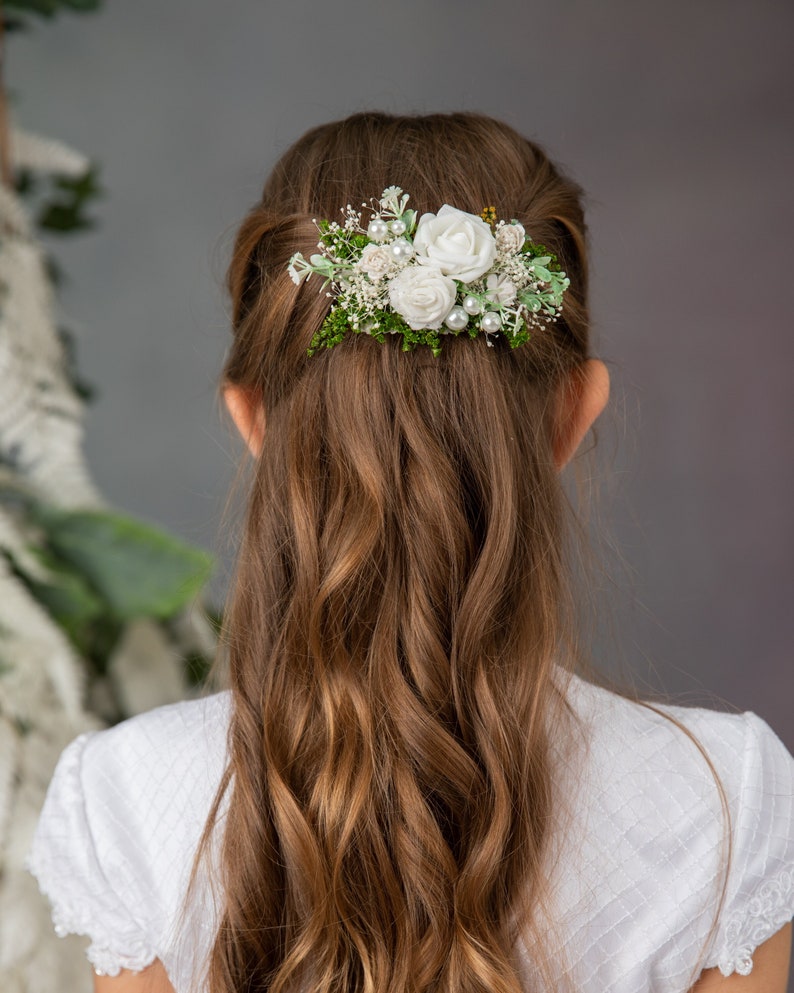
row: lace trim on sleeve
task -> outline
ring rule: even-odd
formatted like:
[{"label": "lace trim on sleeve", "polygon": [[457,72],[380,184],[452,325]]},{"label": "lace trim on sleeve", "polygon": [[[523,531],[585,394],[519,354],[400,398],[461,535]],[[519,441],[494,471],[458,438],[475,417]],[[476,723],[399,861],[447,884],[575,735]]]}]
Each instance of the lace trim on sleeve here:
[{"label": "lace trim on sleeve", "polygon": [[794,907],[794,873],[785,869],[775,877],[762,884],[744,909],[731,915],[727,925],[722,949],[717,963],[721,973],[726,977],[734,973],[744,976],[751,974],[753,966],[752,955],[756,949],[790,921]]},{"label": "lace trim on sleeve", "polygon": [[112,939],[106,936],[97,936],[95,924],[90,935],[84,923],[79,921],[76,913],[53,909],[53,921],[56,934],[62,937],[72,933],[88,935],[91,939],[91,943],[86,950],[86,955],[94,970],[99,975],[116,976],[124,969],[140,972],[156,959],[156,952],[147,944],[141,941],[130,947],[127,953],[116,952],[111,947]]},{"label": "lace trim on sleeve", "polygon": [[90,943],[86,950],[86,957],[98,975],[116,976],[124,969],[140,972],[157,958],[157,952],[145,941],[128,942],[128,952],[122,953],[113,950],[114,937],[102,931],[90,909],[64,905],[54,894],[50,893],[39,877],[43,877],[35,860],[29,856],[24,867],[38,880],[40,892],[49,900],[54,931],[58,937],[65,937],[70,934],[82,935],[90,938]]}]

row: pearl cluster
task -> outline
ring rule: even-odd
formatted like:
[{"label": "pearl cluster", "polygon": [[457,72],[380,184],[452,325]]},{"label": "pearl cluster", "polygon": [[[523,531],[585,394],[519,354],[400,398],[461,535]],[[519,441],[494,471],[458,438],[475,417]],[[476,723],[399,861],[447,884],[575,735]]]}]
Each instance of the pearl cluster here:
[{"label": "pearl cluster", "polygon": [[470,316],[475,317],[482,314],[479,324],[480,328],[488,334],[498,332],[502,327],[502,320],[500,314],[495,311],[487,311],[483,313],[483,306],[479,299],[472,295],[467,295],[463,300],[461,305],[454,306],[447,316],[444,322],[447,328],[451,331],[457,333],[467,328]]},{"label": "pearl cluster", "polygon": [[407,225],[402,219],[398,218],[388,222],[379,216],[375,216],[369,223],[367,230],[367,234],[370,240],[379,243],[384,241],[388,237],[390,233],[398,237],[404,235],[407,230]]},{"label": "pearl cluster", "polygon": [[[461,305],[456,305],[451,309],[444,322],[447,328],[451,331],[457,333],[465,329],[468,325],[470,316],[476,316],[482,313],[483,308],[479,300],[473,296],[466,296]],[[488,311],[483,314],[479,324],[480,328],[487,333],[496,333],[502,328],[502,322],[500,314],[495,311]]]}]

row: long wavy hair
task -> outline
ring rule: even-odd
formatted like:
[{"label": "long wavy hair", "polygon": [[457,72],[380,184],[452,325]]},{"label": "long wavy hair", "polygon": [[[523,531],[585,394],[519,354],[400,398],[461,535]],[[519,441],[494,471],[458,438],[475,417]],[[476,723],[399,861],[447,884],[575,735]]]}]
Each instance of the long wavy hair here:
[{"label": "long wavy hair", "polygon": [[[227,280],[233,307],[233,339],[222,381],[242,387],[261,405],[266,433],[255,467],[224,634],[232,705],[227,770],[205,830],[202,849],[226,797],[220,867],[224,905],[207,972],[210,992],[342,993],[521,993],[515,941],[539,931],[552,815],[550,728],[564,704],[561,687],[571,638],[563,497],[553,455],[556,398],[562,381],[588,358],[587,265],[581,192],[538,147],[506,125],[476,113],[409,117],[364,113],[310,130],[281,157],[237,235]],[[557,255],[571,281],[562,318],[513,351],[504,342],[448,336],[437,359],[424,346],[406,354],[395,337],[381,344],[362,333],[308,359],[307,346],[330,306],[315,280],[296,288],[286,270],[291,254],[316,252],[315,218],[338,218],[340,207],[368,200],[398,182],[421,213],[446,203],[476,214],[491,204],[499,217],[514,218]]]}]

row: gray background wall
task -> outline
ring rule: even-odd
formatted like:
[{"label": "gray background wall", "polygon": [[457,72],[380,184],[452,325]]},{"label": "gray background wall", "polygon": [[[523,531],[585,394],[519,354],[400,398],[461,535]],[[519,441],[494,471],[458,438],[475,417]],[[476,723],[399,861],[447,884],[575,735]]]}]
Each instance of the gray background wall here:
[{"label": "gray background wall", "polygon": [[544,144],[590,192],[596,349],[611,362],[615,387],[612,419],[602,430],[603,521],[624,556],[608,592],[618,642],[600,641],[596,651],[608,666],[620,657],[639,682],[694,699],[716,699],[762,714],[794,748],[792,644],[792,378],[794,341],[791,311],[794,148],[792,121],[794,7],[769,0],[646,3],[435,0],[376,5],[355,0],[277,4],[243,0],[111,1],[99,17],[65,17],[9,42],[8,80],[18,94],[18,122],[86,150],[102,164],[106,193],[98,231],[63,244],[60,256],[72,279],[62,296],[66,315],[79,331],[80,367],[102,392],[88,415],[87,448],[96,477],[111,500],[229,557],[218,519],[239,451],[219,417],[213,390],[226,343],[226,305],[220,287],[230,236],[277,154],[309,126],[365,107],[404,111],[475,109],[498,115]]}]

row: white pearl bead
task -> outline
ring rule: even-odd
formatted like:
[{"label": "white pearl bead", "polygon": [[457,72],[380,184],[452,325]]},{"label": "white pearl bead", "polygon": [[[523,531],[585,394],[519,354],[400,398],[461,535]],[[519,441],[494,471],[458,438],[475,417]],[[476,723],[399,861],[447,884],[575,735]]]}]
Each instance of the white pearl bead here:
[{"label": "white pearl bead", "polygon": [[488,312],[482,317],[481,324],[481,329],[489,333],[500,331],[502,324],[500,315],[496,312]]},{"label": "white pearl bead", "polygon": [[405,222],[400,219],[390,221],[388,226],[390,230],[394,235],[401,236],[406,232],[407,226]]},{"label": "white pearl bead", "polygon": [[387,237],[389,229],[386,221],[381,218],[376,217],[371,220],[368,225],[367,234],[371,241],[380,242]]},{"label": "white pearl bead", "polygon": [[464,309],[460,306],[456,306],[451,309],[444,322],[447,328],[455,332],[463,330],[468,323],[468,316]]},{"label": "white pearl bead", "polygon": [[465,297],[462,305],[467,314],[474,316],[480,313],[482,309],[482,307],[478,299],[473,296],[469,295]]},{"label": "white pearl bead", "polygon": [[407,239],[397,239],[391,243],[390,248],[393,258],[397,261],[407,261],[413,256],[414,252],[413,246]]}]

